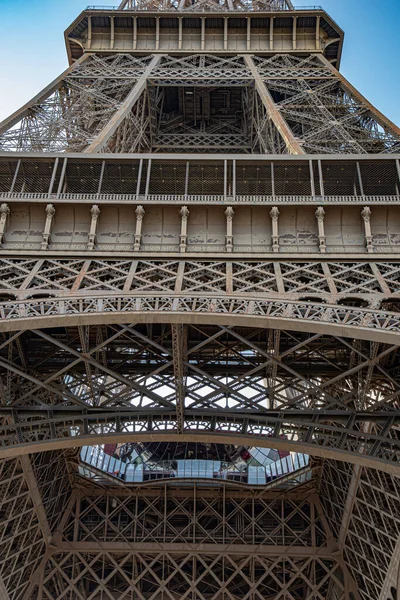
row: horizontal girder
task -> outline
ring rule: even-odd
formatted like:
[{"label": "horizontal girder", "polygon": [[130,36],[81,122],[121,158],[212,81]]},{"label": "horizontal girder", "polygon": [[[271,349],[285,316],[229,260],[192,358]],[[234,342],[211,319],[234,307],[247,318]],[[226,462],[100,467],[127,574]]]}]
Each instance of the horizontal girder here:
[{"label": "horizontal girder", "polygon": [[[174,325],[164,311],[163,323],[107,325],[103,318],[101,326],[76,325],[68,327],[67,317],[50,330],[34,329],[5,336],[0,348],[4,404],[2,411],[1,453],[5,456],[34,451],[120,441],[191,441],[261,446],[290,450],[379,467],[397,473],[400,454],[398,435],[398,399],[400,392],[398,377],[398,346],[329,335],[282,331],[276,341],[277,330],[267,330],[264,325],[249,327],[195,323],[194,319]],[[177,344],[188,348],[182,352],[177,350]]]},{"label": "horizontal girder", "polygon": [[220,324],[226,326],[250,326],[281,330],[286,329],[301,332],[323,333],[346,337],[380,342],[397,345],[400,320],[398,313],[317,303],[227,295],[221,298],[210,295],[180,295],[153,294],[136,294],[134,298],[130,295],[80,297],[60,299],[48,297],[44,298],[0,303],[0,330],[7,332],[29,330],[36,326],[49,327],[71,326],[80,324],[91,325],[112,324],[136,322],[147,323],[175,323]]}]

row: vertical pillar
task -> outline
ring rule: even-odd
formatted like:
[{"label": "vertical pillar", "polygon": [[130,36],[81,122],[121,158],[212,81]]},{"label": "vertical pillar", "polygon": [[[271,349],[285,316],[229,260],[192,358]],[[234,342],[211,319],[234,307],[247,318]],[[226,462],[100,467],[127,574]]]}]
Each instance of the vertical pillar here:
[{"label": "vertical pillar", "polygon": [[90,16],[88,16],[88,27],[87,46],[86,45],[88,51],[89,50],[91,49],[92,39],[92,17]]},{"label": "vertical pillar", "polygon": [[155,17],[156,19],[156,50],[159,50],[160,42],[160,19],[159,17]]},{"label": "vertical pillar", "polygon": [[275,252],[279,252],[279,239],[278,220],[280,212],[278,208],[278,207],[275,206],[271,208],[270,214],[272,221],[272,251]]},{"label": "vertical pillar", "polygon": [[136,50],[137,48],[137,34],[138,30],[137,23],[137,18],[136,16],[131,18],[133,18],[133,50]]},{"label": "vertical pillar", "polygon": [[361,214],[364,222],[365,236],[365,242],[368,253],[373,253],[374,251],[372,237],[371,225],[370,221],[371,215],[371,208],[367,206],[362,209]]},{"label": "vertical pillar", "polygon": [[250,50],[251,48],[251,17],[248,16],[247,19],[247,31],[246,46],[247,50]]},{"label": "vertical pillar", "polygon": [[110,28],[111,26],[110,35],[110,49],[113,49],[114,47],[115,35],[115,25],[114,16],[110,16]]},{"label": "vertical pillar", "polygon": [[319,248],[321,253],[326,253],[326,238],[324,230],[324,220],[325,212],[324,207],[320,206],[315,210],[315,215],[317,219],[318,225],[318,234]]},{"label": "vertical pillar", "polygon": [[10,209],[8,205],[4,203],[0,205],[0,244],[1,246],[4,241],[4,237],[7,219],[10,213]]},{"label": "vertical pillar", "polygon": [[52,204],[48,204],[45,209],[46,214],[46,218],[44,231],[42,237],[41,250],[46,250],[50,242],[50,237],[52,220],[55,213],[55,209]]},{"label": "vertical pillar", "polygon": [[190,162],[188,161],[187,160],[186,165],[185,181],[185,185],[184,194],[185,198],[187,198],[188,194],[189,178],[190,168]]},{"label": "vertical pillar", "polygon": [[186,251],[187,241],[187,223],[190,212],[186,206],[184,206],[180,209],[181,223],[180,246],[180,252],[183,252],[182,253]]},{"label": "vertical pillar", "polygon": [[325,195],[324,184],[322,166],[322,164],[320,159],[318,159],[318,169],[319,177],[320,191],[320,195],[323,196]]},{"label": "vertical pillar", "polygon": [[182,17],[178,17],[178,28],[179,26],[178,33],[178,49],[180,50],[182,49],[183,41],[183,24]]},{"label": "vertical pillar", "polygon": [[274,49],[274,17],[270,17],[270,21],[269,40],[269,49],[272,50]]},{"label": "vertical pillar", "polygon": [[98,218],[100,214],[100,210],[98,206],[99,205],[93,205],[90,212],[91,212],[91,222],[89,234],[89,240],[87,245],[87,249],[89,250],[93,250],[95,245],[97,224]]},{"label": "vertical pillar", "polygon": [[138,205],[135,211],[136,215],[136,227],[134,241],[134,251],[138,251],[140,250],[142,234],[142,226],[143,220],[145,213],[145,211],[142,205]]},{"label": "vertical pillar", "polygon": [[317,50],[320,50],[320,16],[317,16],[316,21],[315,45]]},{"label": "vertical pillar", "polygon": [[312,197],[315,197],[315,184],[313,166],[313,162],[311,158],[309,161],[309,165],[310,179],[311,193]]},{"label": "vertical pillar", "polygon": [[233,221],[234,211],[232,207],[228,206],[225,211],[226,221],[226,251],[228,252],[232,252],[233,250]]},{"label": "vertical pillar", "polygon": [[227,50],[228,48],[228,17],[224,17],[224,50]]},{"label": "vertical pillar", "polygon": [[[396,159],[396,167],[398,178],[398,184],[400,184],[400,163],[399,159]],[[17,174],[17,171],[16,172]]]},{"label": "vertical pillar", "polygon": [[201,17],[201,50],[205,50],[205,17]]},{"label": "vertical pillar", "polygon": [[227,172],[228,170],[227,165],[227,161],[225,158],[224,163],[224,197],[226,198],[228,192],[227,183]]},{"label": "vertical pillar", "polygon": [[297,16],[294,16],[293,19],[292,38],[292,44],[293,50],[296,50],[297,48]]}]

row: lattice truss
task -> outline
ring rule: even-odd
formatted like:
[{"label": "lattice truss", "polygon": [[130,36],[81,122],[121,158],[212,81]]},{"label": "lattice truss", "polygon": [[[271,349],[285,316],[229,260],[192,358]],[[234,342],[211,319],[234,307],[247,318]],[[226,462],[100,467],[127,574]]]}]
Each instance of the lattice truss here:
[{"label": "lattice truss", "polygon": [[249,150],[251,142],[251,125],[247,116],[247,107],[253,103],[253,90],[249,87],[252,80],[250,71],[245,65],[242,57],[225,58],[209,55],[192,55],[188,57],[164,57],[161,63],[152,71],[149,86],[153,141],[152,145],[155,150],[174,151],[188,149],[199,151],[206,149],[235,149],[239,151]]},{"label": "lattice truss", "polygon": [[123,0],[118,8],[128,10],[152,10],[159,11],[178,10],[184,12],[195,12],[204,10],[218,12],[231,11],[282,10],[287,10],[294,9],[291,0],[194,0]]},{"label": "lattice truss", "polygon": [[[351,574],[357,584],[360,596],[364,600],[381,597],[393,558],[398,564],[398,551],[400,535],[400,479],[378,471],[335,461],[325,461],[324,474],[321,487],[321,501],[331,529],[343,550],[344,558]],[[397,580],[397,568],[394,576]]]},{"label": "lattice truss", "polygon": [[[35,152],[46,151],[62,151],[66,150],[80,152],[95,138],[118,110],[137,81],[143,74],[151,57],[137,57],[126,54],[117,54],[106,56],[92,54],[76,64],[50,91],[42,101],[32,105],[23,119],[0,137],[0,150],[27,150]],[[109,141],[115,151],[121,151],[121,146],[132,151],[140,151],[142,136],[145,136],[145,112],[147,112],[146,97],[142,96],[126,119],[126,124],[122,140],[120,131]],[[134,128],[134,141],[132,141],[132,128]]]},{"label": "lattice truss", "polygon": [[46,551],[46,544],[58,525],[71,495],[71,489],[64,452],[50,452],[13,459],[0,460],[0,581],[8,593],[10,600],[23,599],[29,582],[35,580],[35,573],[39,568]]},{"label": "lattice truss", "polygon": [[[76,488],[63,519],[63,525],[52,538],[53,551],[46,564],[42,580],[33,596],[38,600],[57,597],[101,599],[131,599],[156,597],[181,598],[190,597],[198,600],[222,598],[226,599],[278,597],[283,594],[292,600],[336,600],[349,598],[349,577],[322,512],[319,500],[314,490],[305,490],[301,494],[282,496],[242,491],[232,486],[210,489],[193,486],[182,489],[163,484],[157,487],[136,489],[125,492],[110,489],[106,495]],[[202,549],[201,554],[195,549],[199,543]]]},{"label": "lattice truss", "polygon": [[0,258],[0,288],[3,301],[15,298],[34,298],[38,295],[52,297],[65,293],[84,294],[86,298],[90,292],[151,294],[176,292],[188,294],[214,294],[221,298],[227,293],[244,294],[263,294],[271,298],[283,297],[297,299],[311,299],[332,303],[345,299],[347,305],[363,306],[367,303],[375,308],[380,302],[385,309],[396,310],[397,295],[400,291],[400,267],[398,263],[385,261],[363,262],[273,261],[237,260],[233,263],[219,260],[122,260],[73,258],[69,259],[43,258],[4,258]]},{"label": "lattice truss", "polygon": [[337,71],[324,59],[317,55],[312,55],[305,58],[278,54],[270,58],[254,58],[259,73],[283,116],[306,153],[322,153],[353,154],[399,152],[399,135],[363,102],[357,93],[340,78]]},{"label": "lattice truss", "polygon": [[[304,153],[385,153],[398,151],[400,138],[397,129],[361,97],[323,57],[313,55],[303,58],[281,54],[268,58],[254,57],[249,60],[256,70],[254,75],[243,57],[217,57],[212,55],[137,57],[126,54],[99,55],[91,54],[85,56],[24,111],[12,121],[13,126],[0,135],[0,150],[60,151],[64,150],[97,152],[202,151],[222,151],[284,154],[293,151],[293,142]],[[283,118],[292,139],[283,139],[279,121]],[[254,89],[254,77],[260,78],[262,88]]]},{"label": "lattice truss", "polygon": [[[181,333],[174,332],[174,325],[132,325],[61,327],[3,334],[0,351],[2,414],[13,416],[14,423],[4,423],[0,430],[0,440],[3,447],[25,443],[37,445],[71,436],[129,437],[134,434],[144,436],[150,432],[159,441],[167,441],[173,433],[214,436],[216,442],[224,436],[243,436],[243,443],[258,443],[326,456],[326,451],[353,461],[355,452],[365,464],[377,464],[393,473],[400,458],[400,442],[398,433],[399,361],[398,346],[352,340],[333,335],[307,334],[252,328],[192,325],[183,327]],[[363,430],[364,422],[372,422],[371,430]],[[182,352],[185,343],[187,354]]]}]

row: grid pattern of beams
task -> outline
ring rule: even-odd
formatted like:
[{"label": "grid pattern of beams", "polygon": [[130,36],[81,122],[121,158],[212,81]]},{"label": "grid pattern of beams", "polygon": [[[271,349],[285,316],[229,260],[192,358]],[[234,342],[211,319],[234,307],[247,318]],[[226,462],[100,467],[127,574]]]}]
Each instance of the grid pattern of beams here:
[{"label": "grid pattern of beams", "polygon": [[[400,130],[374,107],[337,71],[344,33],[320,10],[294,11],[291,0],[122,0],[117,9],[84,11],[65,34],[72,66],[0,126],[0,596],[5,588],[10,600],[284,600],[375,600],[388,590],[399,551],[400,371],[399,330],[400,267],[394,257],[400,237],[396,227],[400,197]],[[231,445],[246,452],[255,446],[307,453],[307,468],[257,487],[247,481],[178,479],[120,481],[78,459],[80,445],[151,443]],[[289,223],[301,204],[294,234]],[[310,253],[303,261],[295,249]]]},{"label": "grid pattern of beams", "polygon": [[[229,82],[232,77],[232,68],[236,71],[242,58],[221,59],[211,56],[199,56],[200,70],[194,63],[196,58],[174,60],[167,56],[162,64],[162,81],[181,87],[184,75],[184,91],[189,83],[202,84],[201,99],[194,101],[194,116],[198,102],[203,128],[196,128],[196,120],[187,122],[184,117],[188,91],[183,92],[181,106],[167,115],[173,122],[178,115],[181,124],[174,128],[172,145],[165,146],[166,141],[156,126],[162,118],[165,90],[160,84],[155,86],[156,96],[149,101],[147,83],[162,57],[135,57],[128,54],[112,54],[108,56],[94,54],[72,68],[11,119],[0,125],[0,149],[6,150],[99,152],[105,148],[112,153],[174,149],[236,151],[246,148],[245,138],[251,146],[254,137],[253,152],[272,153],[350,153],[368,154],[391,153],[399,150],[400,130],[360,96],[326,60],[317,55],[301,58],[280,54],[267,58],[245,56],[244,83],[255,82],[257,93],[246,101],[244,96],[235,111],[246,121],[241,131],[237,122],[212,118],[205,106],[211,102],[206,83],[217,75],[212,87],[224,82],[219,95],[226,113],[231,100]],[[215,65],[227,64],[228,70],[216,73]]]}]

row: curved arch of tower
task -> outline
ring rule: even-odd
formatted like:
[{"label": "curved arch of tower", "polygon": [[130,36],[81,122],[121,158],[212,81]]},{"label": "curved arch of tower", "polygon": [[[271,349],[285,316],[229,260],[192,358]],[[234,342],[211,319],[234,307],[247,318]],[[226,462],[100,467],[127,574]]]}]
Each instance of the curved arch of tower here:
[{"label": "curved arch of tower", "polygon": [[364,98],[339,71],[344,32],[321,7],[295,8],[290,0],[123,0],[117,8],[88,6],[64,32],[70,66],[33,99],[0,124],[0,599],[15,600],[396,600],[400,597],[400,130]]}]

